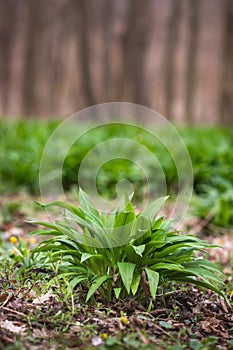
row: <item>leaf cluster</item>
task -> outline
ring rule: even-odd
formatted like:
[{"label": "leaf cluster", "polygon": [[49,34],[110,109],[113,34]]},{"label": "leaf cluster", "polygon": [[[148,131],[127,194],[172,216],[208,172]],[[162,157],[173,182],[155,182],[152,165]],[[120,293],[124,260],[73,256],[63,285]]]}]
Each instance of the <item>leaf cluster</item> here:
[{"label": "leaf cluster", "polygon": [[40,204],[45,207],[53,206],[62,208],[64,211],[62,220],[57,220],[53,223],[49,222],[36,222],[46,228],[32,232],[32,234],[53,236],[43,241],[33,249],[32,256],[33,262],[49,269],[56,265],[59,276],[69,281],[69,285],[74,288],[81,284],[85,285],[88,289],[86,301],[93,297],[97,291],[103,300],[125,298],[130,295],[139,298],[151,297],[155,300],[158,286],[167,281],[190,283],[212,290],[224,297],[221,290],[222,282],[221,274],[218,267],[205,259],[196,257],[194,253],[198,251],[204,252],[213,246],[190,234],[182,234],[169,228],[172,223],[157,215],[167,197],[158,199],[136,214],[130,198],[126,197],[121,208],[109,213],[99,212],[94,205],[88,195],[80,189],[79,194],[79,207],[63,202],[54,202],[46,205]]}]

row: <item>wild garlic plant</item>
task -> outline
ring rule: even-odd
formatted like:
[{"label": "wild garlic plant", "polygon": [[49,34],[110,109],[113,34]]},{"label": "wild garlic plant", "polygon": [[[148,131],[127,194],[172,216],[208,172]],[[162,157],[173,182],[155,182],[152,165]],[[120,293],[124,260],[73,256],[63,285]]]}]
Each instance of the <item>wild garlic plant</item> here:
[{"label": "wild garlic plant", "polygon": [[170,221],[156,215],[167,198],[160,198],[137,214],[130,198],[126,196],[124,204],[121,208],[107,214],[98,211],[87,194],[80,189],[79,194],[79,207],[60,201],[40,205],[46,207],[60,207],[64,212],[62,220],[57,220],[53,223],[49,222],[34,222],[46,228],[32,232],[32,234],[51,236],[40,243],[32,251],[32,258],[35,263],[51,269],[51,262],[58,267],[58,276],[66,279],[72,289],[77,288],[81,284],[88,288],[86,302],[98,295],[104,300],[110,300],[134,296],[140,299],[146,296],[155,299],[158,286],[166,281],[171,281],[188,283],[212,290],[225,298],[222,288],[223,282],[221,273],[218,266],[203,258],[194,254],[198,251],[205,251],[215,247],[190,234],[184,234],[170,229]]}]

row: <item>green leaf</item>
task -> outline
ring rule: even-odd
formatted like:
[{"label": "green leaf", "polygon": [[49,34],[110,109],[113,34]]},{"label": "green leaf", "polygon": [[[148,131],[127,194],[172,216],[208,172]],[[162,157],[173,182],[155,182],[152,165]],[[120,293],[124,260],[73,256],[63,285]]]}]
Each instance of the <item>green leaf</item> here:
[{"label": "green leaf", "polygon": [[184,271],[184,267],[182,265],[174,263],[158,263],[156,264],[155,264],[151,266],[150,265],[150,269],[155,270],[161,270],[161,269],[177,271],[182,271],[180,272]]},{"label": "green leaf", "polygon": [[105,275],[100,277],[99,277],[95,279],[90,288],[87,294],[86,301],[87,302],[93,295],[98,288],[105,282],[109,279],[112,279],[112,276]]},{"label": "green leaf", "polygon": [[113,228],[114,226],[115,219],[116,215],[116,212],[111,212],[106,218],[106,227],[109,228]]},{"label": "green leaf", "polygon": [[128,258],[129,262],[137,263],[139,259],[139,255],[141,257],[143,257],[142,253],[143,253],[145,249],[145,245],[138,246],[134,246],[130,244],[128,244],[124,249],[126,257]]},{"label": "green leaf", "polygon": [[144,216],[138,216],[134,223],[134,232],[131,234],[135,234],[131,237],[131,241],[133,245],[138,246],[143,244],[145,240],[150,239],[151,233],[151,229],[150,231],[151,225],[150,220],[147,218],[142,217]]},{"label": "green leaf", "polygon": [[80,263],[82,263],[86,260],[93,256],[93,254],[85,253],[83,253],[80,260]]},{"label": "green leaf", "polygon": [[80,187],[79,189],[79,195],[80,207],[82,208],[84,212],[87,211],[91,213],[95,216],[98,217],[100,216],[98,211],[95,207],[90,198]]},{"label": "green leaf", "polygon": [[172,329],[173,328],[172,324],[169,323],[164,321],[159,321],[159,324],[164,328],[168,329]]},{"label": "green leaf", "polygon": [[76,208],[75,206],[71,205],[66,202],[60,201],[56,201],[45,204],[47,203],[43,203],[39,202],[35,201],[37,202],[35,203],[44,208],[53,207],[59,207],[67,210],[74,213],[79,216],[84,217],[84,213],[83,212],[80,208]]},{"label": "green leaf", "polygon": [[164,218],[163,217],[159,217],[153,224],[152,229],[153,231],[158,230],[161,226],[164,220]]},{"label": "green leaf", "polygon": [[145,248],[145,244],[138,246],[134,246],[132,245],[133,248],[136,253],[141,257],[142,257],[142,253],[144,252]]},{"label": "green leaf", "polygon": [[136,218],[135,214],[131,212],[119,212],[116,216],[114,225],[114,229],[113,233],[116,239],[119,240],[119,246],[122,245],[127,244],[129,240],[129,237],[133,235],[133,227],[134,227],[133,223]]},{"label": "green leaf", "polygon": [[155,299],[158,285],[159,281],[159,273],[148,268],[145,268],[146,273],[147,275],[149,286],[150,292],[153,299]]},{"label": "green leaf", "polygon": [[116,299],[120,299],[119,298],[122,288],[114,288],[113,291],[114,289],[114,293],[116,297]]},{"label": "green leaf", "polygon": [[149,204],[140,214],[140,216],[142,216],[146,218],[150,218],[152,220],[154,219],[158,212],[164,204],[165,202],[169,197],[170,196],[166,196],[158,199]]},{"label": "green leaf", "polygon": [[147,218],[139,215],[137,218],[136,225],[136,229],[137,235],[141,236],[141,235],[145,233],[149,230],[150,230],[151,224],[150,225],[150,220]]},{"label": "green leaf", "polygon": [[129,212],[119,212],[116,216],[114,226],[114,228],[123,227],[128,224],[132,222],[135,218],[136,217],[133,213]]},{"label": "green leaf", "polygon": [[124,253],[127,258],[128,261],[131,262],[136,263],[138,258],[138,256],[133,248],[131,244],[129,244],[124,247]]},{"label": "green leaf", "polygon": [[69,283],[72,289],[74,289],[76,286],[77,285],[81,282],[87,280],[87,277],[81,276],[79,277],[77,277],[71,280]]},{"label": "green leaf", "polygon": [[[168,256],[169,255],[176,253],[180,250],[184,251],[183,250],[187,247],[191,247],[195,249],[196,250],[200,250],[206,247],[204,243],[195,243],[195,244],[192,242],[183,242],[181,243],[175,243],[167,247],[164,247],[161,251],[157,252],[155,252],[154,257],[155,258],[163,258]],[[169,239],[167,243],[169,244]]]},{"label": "green leaf", "polygon": [[128,293],[137,297],[140,285],[141,271],[145,271],[151,296],[155,299],[159,280],[168,280],[183,281],[196,284],[201,287],[209,288],[221,295],[224,296],[219,286],[222,282],[221,273],[217,266],[203,259],[195,258],[194,251],[203,251],[214,246],[208,244],[192,235],[181,235],[174,231],[170,231],[170,222],[162,217],[155,219],[155,216],[164,203],[167,197],[161,198],[153,202],[136,217],[133,205],[129,198],[125,196],[125,202],[121,209],[115,210],[109,214],[98,212],[88,196],[80,189],[80,200],[81,208],[76,208],[64,202],[54,202],[44,206],[57,206],[66,210],[63,219],[54,223],[37,222],[46,228],[33,233],[43,234],[53,234],[54,238],[46,239],[31,250],[33,260],[48,267],[52,262],[58,266],[58,273],[69,280],[73,288],[82,281],[89,287],[89,277],[94,275],[86,300],[90,299],[98,288],[105,291],[101,284],[106,283],[106,288],[110,286],[110,292],[105,294],[108,299],[112,296],[111,281],[106,281],[118,273],[119,277],[114,292],[116,297],[119,297],[124,288]]},{"label": "green leaf", "polygon": [[220,284],[223,283],[221,279],[215,274],[209,270],[201,266],[196,265],[198,266],[196,267],[189,267],[184,269],[185,273],[187,273],[191,275],[194,275],[198,277],[203,279],[204,282],[207,281],[211,280],[216,282]]},{"label": "green leaf", "polygon": [[141,278],[141,275],[139,274],[135,276],[134,276],[131,286],[131,290],[133,295],[135,295],[137,293]]},{"label": "green leaf", "polygon": [[203,259],[199,259],[194,262],[198,264],[199,264],[199,265],[211,270],[214,272],[217,272],[218,274],[222,274],[224,275],[220,267],[213,263],[207,260]]},{"label": "green leaf", "polygon": [[46,229],[43,229],[39,230],[35,230],[29,233],[29,235],[54,235],[52,236],[56,235],[60,235],[60,232],[50,229],[44,230]]},{"label": "green leaf", "polygon": [[[57,226],[54,224],[48,222],[36,221],[26,221],[29,223],[35,224],[50,228],[56,231],[58,231]],[[35,233],[35,231],[32,232]]]},{"label": "green leaf", "polygon": [[133,193],[129,195],[126,193],[125,192],[124,200],[124,204],[119,209],[120,212],[130,212],[134,214],[135,214],[134,206],[133,205],[131,201],[133,196]]},{"label": "green leaf", "polygon": [[133,279],[133,275],[136,264],[125,262],[118,262],[117,264],[119,268],[119,272],[121,276],[121,278],[126,289],[128,293],[129,294],[130,294],[130,290]]},{"label": "green leaf", "polygon": [[164,241],[157,241],[153,240],[149,242],[146,246],[146,253],[148,254],[152,252],[155,252],[158,248],[162,248],[164,246],[168,244],[168,242]]}]

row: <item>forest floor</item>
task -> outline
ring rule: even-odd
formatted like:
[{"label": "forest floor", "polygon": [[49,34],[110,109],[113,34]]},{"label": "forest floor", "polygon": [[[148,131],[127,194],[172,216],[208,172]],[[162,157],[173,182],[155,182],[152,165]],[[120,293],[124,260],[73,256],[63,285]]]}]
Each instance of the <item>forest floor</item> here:
[{"label": "forest floor", "polygon": [[[118,302],[103,303],[97,296],[95,304],[85,304],[86,289],[79,289],[76,294],[71,293],[60,281],[46,288],[51,277],[47,272],[37,268],[21,271],[22,263],[17,252],[17,245],[20,240],[25,243],[25,247],[29,250],[38,242],[37,238],[32,238],[27,234],[36,227],[24,221],[37,217],[44,219],[47,214],[32,205],[34,198],[23,195],[14,197],[3,197],[0,204],[2,216],[0,225],[0,349],[14,350],[19,349],[97,349],[101,350],[110,349],[170,349],[174,350],[183,349],[223,349],[233,349],[233,314],[222,298],[210,291],[202,291],[195,287],[177,284],[165,285],[162,293],[158,294],[149,311],[148,306],[151,300],[137,301],[132,298]],[[188,222],[189,232],[194,232],[203,238],[223,247],[214,249],[210,254],[210,259],[216,263],[221,265],[226,277],[224,289],[233,306],[233,273],[232,268],[233,234],[228,230],[215,228],[202,220],[194,219]],[[16,241],[12,242],[11,236],[16,237]]]}]

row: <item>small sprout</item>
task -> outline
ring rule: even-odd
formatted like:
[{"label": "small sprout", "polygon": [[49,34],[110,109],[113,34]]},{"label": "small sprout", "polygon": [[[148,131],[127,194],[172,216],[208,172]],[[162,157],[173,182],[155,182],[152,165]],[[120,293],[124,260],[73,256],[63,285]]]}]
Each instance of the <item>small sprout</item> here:
[{"label": "small sprout", "polygon": [[103,333],[102,336],[102,340],[104,340],[104,341],[108,339],[108,334],[107,333]]},{"label": "small sprout", "polygon": [[17,243],[18,240],[17,237],[13,236],[10,237],[10,242],[13,244]]},{"label": "small sprout", "polygon": [[127,317],[123,316],[121,316],[120,320],[123,325],[125,325],[129,322],[128,321]]}]

